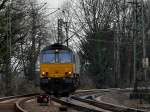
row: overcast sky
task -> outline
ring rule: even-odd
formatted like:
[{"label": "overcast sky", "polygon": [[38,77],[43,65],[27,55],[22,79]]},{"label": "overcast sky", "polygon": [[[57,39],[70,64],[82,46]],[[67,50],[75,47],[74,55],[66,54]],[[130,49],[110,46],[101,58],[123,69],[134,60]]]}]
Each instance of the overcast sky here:
[{"label": "overcast sky", "polygon": [[61,6],[61,4],[66,0],[38,0],[39,2],[43,2],[43,3],[47,2],[47,7],[50,8],[57,8]]}]

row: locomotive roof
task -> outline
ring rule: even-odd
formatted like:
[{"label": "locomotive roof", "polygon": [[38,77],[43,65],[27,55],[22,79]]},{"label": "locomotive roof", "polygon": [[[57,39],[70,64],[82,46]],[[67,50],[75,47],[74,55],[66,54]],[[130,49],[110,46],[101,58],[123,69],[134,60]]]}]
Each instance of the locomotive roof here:
[{"label": "locomotive roof", "polygon": [[44,48],[42,51],[53,50],[57,49],[62,50],[72,50],[70,48],[66,46],[61,44],[56,43],[54,44],[53,44]]}]

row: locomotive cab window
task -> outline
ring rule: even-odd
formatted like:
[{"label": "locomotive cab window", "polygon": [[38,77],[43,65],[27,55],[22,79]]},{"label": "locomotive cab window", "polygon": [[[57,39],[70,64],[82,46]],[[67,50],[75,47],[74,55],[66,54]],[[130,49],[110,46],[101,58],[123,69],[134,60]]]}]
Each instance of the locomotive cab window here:
[{"label": "locomotive cab window", "polygon": [[55,53],[50,51],[45,51],[41,56],[41,63],[55,63]]},{"label": "locomotive cab window", "polygon": [[60,63],[72,63],[72,53],[69,51],[64,51],[66,50],[62,51],[59,53],[59,59]]},{"label": "locomotive cab window", "polygon": [[49,50],[51,51],[46,51],[42,53],[41,58],[41,63],[46,63],[44,64],[53,63],[72,63],[73,61],[73,56],[72,52],[65,50],[61,50],[56,52],[55,50]]}]

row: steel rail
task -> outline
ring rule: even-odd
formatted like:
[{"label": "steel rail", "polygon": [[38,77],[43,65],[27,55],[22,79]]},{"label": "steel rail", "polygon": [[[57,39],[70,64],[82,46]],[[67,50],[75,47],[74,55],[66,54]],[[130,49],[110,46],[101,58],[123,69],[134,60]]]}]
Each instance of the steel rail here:
[{"label": "steel rail", "polygon": [[29,112],[23,108],[23,104],[27,101],[35,98],[35,96],[30,96],[32,97],[28,97],[20,100],[16,102],[15,107],[16,112]]},{"label": "steel rail", "polygon": [[4,97],[0,98],[0,103],[3,101],[9,100],[17,98],[28,97],[38,95],[42,93],[37,93],[39,94],[30,94],[22,95],[12,96]]},{"label": "steel rail", "polygon": [[58,99],[53,97],[52,100],[61,104],[64,105],[68,106],[79,111],[88,112],[103,112],[105,111],[101,111],[94,109],[90,109],[92,108],[85,107],[78,105],[65,101]]},{"label": "steel rail", "polygon": [[[53,97],[51,97],[51,100],[58,103],[62,105],[67,105],[65,106],[70,107],[76,110],[86,112],[105,112],[104,109],[100,110],[97,110],[92,108],[79,105],[75,104],[71,102],[65,101],[61,99]],[[35,96],[38,96],[36,95],[34,96],[28,97],[25,98],[20,100],[17,102],[16,103],[16,112],[29,112],[23,108],[23,104],[27,101],[32,99],[36,97]],[[100,90],[91,90],[87,91],[82,91],[74,93],[74,95],[76,95],[80,94],[81,96],[86,95],[90,95],[95,94],[100,92]],[[85,103],[84,101],[83,103]]]},{"label": "steel rail", "polygon": [[115,112],[146,112],[148,111],[133,108],[130,108],[125,106],[115,105],[108,103],[105,102],[92,100],[88,99],[84,99],[80,97],[72,96],[71,98],[75,100],[76,100],[87,103],[94,106],[107,110],[109,110]]},{"label": "steel rail", "polygon": [[[106,111],[109,109],[105,108],[102,108],[102,106],[93,105],[92,103],[88,103],[83,100],[80,100],[80,102],[86,103],[93,106],[98,107],[100,110],[95,109],[88,107],[83,106],[75,104],[72,102],[65,101],[61,99],[53,97],[51,97],[51,100],[58,103],[62,105],[67,105],[65,106],[70,107],[76,110],[86,112],[105,112],[106,109]],[[97,94],[101,92],[110,92],[107,88],[106,90],[104,89],[102,90],[98,89],[94,89],[92,90],[88,90],[75,92],[71,98],[75,99],[74,97],[76,96],[77,99],[77,96],[85,96]],[[32,99],[36,97],[35,96],[38,95],[40,94],[35,94],[37,95],[30,97],[29,97],[22,99],[17,102],[16,103],[16,112],[26,112],[28,111],[23,108],[23,104],[27,101]]]},{"label": "steel rail", "polygon": [[[110,89],[105,89],[107,90],[103,89],[105,90],[95,90],[79,91],[74,93],[72,97],[71,95],[71,99],[81,101],[79,102],[87,103],[89,105],[94,106],[100,109],[105,110],[111,112],[109,111],[116,112],[145,112],[147,111],[131,108],[123,106],[115,105],[104,102],[100,102],[93,100],[80,98],[83,96],[86,95],[84,96],[99,94],[101,92],[111,92]],[[62,105],[67,105],[65,106],[70,107],[76,110],[87,112],[87,111],[90,112],[106,112],[104,111],[103,111],[95,109],[92,108],[79,105],[76,104],[72,102],[68,102],[61,99],[55,98],[56,97],[51,97],[51,100],[58,103]],[[22,98],[24,99],[22,99],[15,103],[17,104],[15,106],[16,112],[26,112],[28,111],[23,108],[23,104],[27,101],[32,99],[36,97],[34,96],[40,95],[38,94],[30,94],[30,95],[14,96],[3,98],[0,99],[0,102],[6,100],[8,100],[14,98]],[[82,96],[80,97],[78,96]],[[23,98],[24,96],[25,98]]]},{"label": "steel rail", "polygon": [[[105,111],[101,111],[94,109],[93,109],[86,107],[78,105],[65,101],[62,100],[54,97],[51,97],[51,100],[58,103],[62,105],[67,105],[65,106],[70,107],[76,110],[86,112],[103,112]],[[23,104],[27,101],[35,98],[35,96],[31,97],[29,97],[22,99],[17,102],[16,103],[16,112],[29,112],[23,108]]]}]

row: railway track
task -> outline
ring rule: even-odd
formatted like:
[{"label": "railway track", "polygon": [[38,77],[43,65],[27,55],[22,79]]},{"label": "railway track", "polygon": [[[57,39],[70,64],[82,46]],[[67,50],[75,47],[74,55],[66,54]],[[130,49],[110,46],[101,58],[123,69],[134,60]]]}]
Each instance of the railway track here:
[{"label": "railway track", "polygon": [[[124,106],[116,105],[109,103],[104,102],[102,101],[98,101],[94,100],[94,97],[103,96],[103,95],[109,93],[107,92],[111,92],[111,90],[115,91],[124,92],[128,92],[132,90],[128,89],[104,89],[102,90],[96,90],[90,97],[90,93],[89,95],[88,93],[86,98],[85,96],[83,97],[79,95],[74,95],[71,97],[72,99],[87,103],[87,104],[92,105],[96,107],[98,107],[108,111],[117,112],[146,112],[148,111],[132,108],[131,108]],[[87,98],[89,99],[86,99]]]},{"label": "railway track", "polygon": [[[115,105],[103,102],[96,101],[91,99],[85,99],[87,98],[91,98],[88,96],[96,96],[105,94],[110,91],[108,90],[92,90],[90,91],[79,91],[77,92],[68,99],[69,98],[58,98],[52,97],[51,100],[53,102],[55,102],[60,105],[59,106],[57,105],[58,108],[65,105],[65,107],[71,108],[71,110],[75,110],[72,112],[79,112],[77,111],[84,112],[146,112],[146,111],[130,108],[122,106]],[[29,110],[25,106],[30,102],[32,105],[34,101],[35,103],[36,101],[36,96],[39,94],[29,94],[31,95],[15,96],[3,98],[0,99],[0,112],[33,112]],[[8,109],[7,111],[6,107],[10,109]],[[70,110],[67,112],[71,112]],[[5,109],[2,108],[4,108],[5,106]],[[49,112],[48,110],[47,112]]]},{"label": "railway track", "polygon": [[[65,105],[65,106],[73,109],[77,111],[88,112],[111,112],[94,106],[88,104],[84,102],[79,101],[71,99],[68,100],[68,98],[59,98],[61,99],[53,97],[52,96],[51,101],[58,103],[63,106]],[[24,104],[29,101],[31,100],[33,100],[31,101],[36,100],[35,96],[31,97],[25,98],[17,102],[16,105],[17,109],[16,107],[17,110],[15,111],[20,112],[27,112],[25,108],[24,109]],[[87,93],[90,94],[92,94],[92,91],[87,92],[86,94],[87,96]],[[95,90],[94,94],[97,93]],[[83,92],[82,95],[83,97]],[[81,95],[81,92],[80,93]]]},{"label": "railway track", "polygon": [[27,95],[22,95],[16,96],[12,96],[0,98],[0,112],[16,112],[16,104],[17,100],[28,97],[37,95],[35,94],[29,94]]},{"label": "railway track", "polygon": [[73,96],[72,99],[79,100],[77,101],[85,102],[90,105],[92,105],[96,107],[103,108],[101,109],[107,110],[113,112],[145,112],[147,111],[132,108],[130,108],[123,106],[115,105],[103,102],[100,102],[88,99],[85,99],[78,97]]}]

